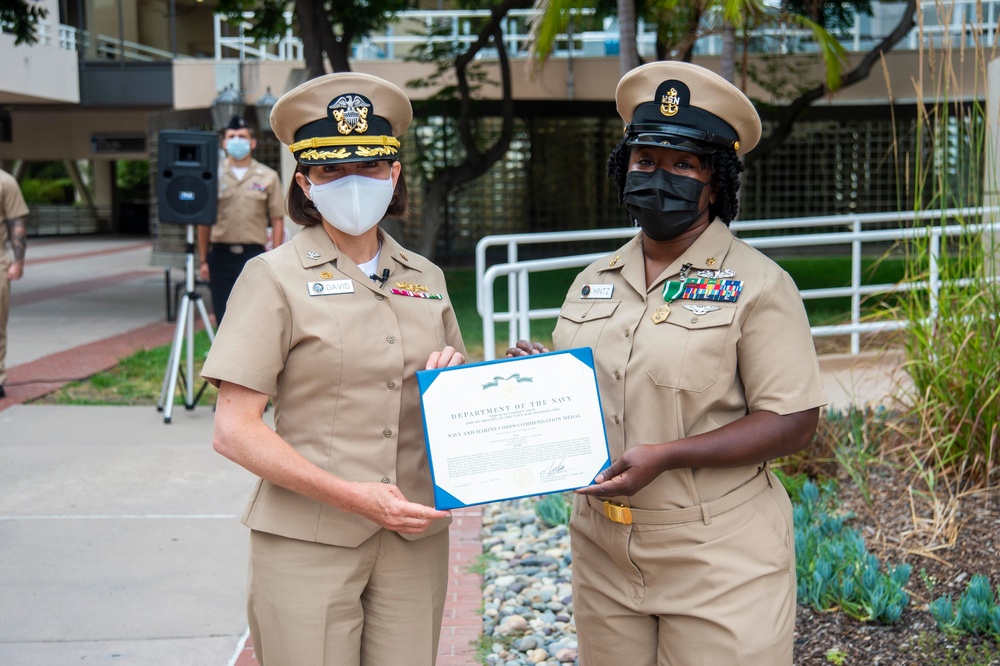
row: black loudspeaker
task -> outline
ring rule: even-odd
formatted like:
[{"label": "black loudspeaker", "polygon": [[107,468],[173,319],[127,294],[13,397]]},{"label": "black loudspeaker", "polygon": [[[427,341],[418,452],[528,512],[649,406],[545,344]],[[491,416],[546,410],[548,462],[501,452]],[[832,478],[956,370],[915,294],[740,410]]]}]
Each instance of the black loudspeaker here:
[{"label": "black loudspeaker", "polygon": [[158,160],[157,191],[159,223],[176,224],[214,225],[216,220],[218,193],[218,137],[214,132],[194,131],[162,130],[158,136]]}]

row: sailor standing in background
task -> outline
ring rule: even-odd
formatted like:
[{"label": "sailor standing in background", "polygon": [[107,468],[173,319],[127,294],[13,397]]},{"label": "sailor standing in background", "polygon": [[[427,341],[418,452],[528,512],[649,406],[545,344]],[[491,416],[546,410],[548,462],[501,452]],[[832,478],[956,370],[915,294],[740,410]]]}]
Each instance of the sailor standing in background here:
[{"label": "sailor standing in background", "polygon": [[252,130],[241,116],[234,116],[223,133],[223,146],[227,155],[220,173],[217,221],[214,226],[199,226],[198,233],[200,266],[199,279],[209,283],[217,327],[225,315],[227,301],[243,266],[252,258],[264,252],[270,225],[274,247],[282,244],[284,205],[280,180],[277,172],[252,158],[252,152],[257,144]]}]

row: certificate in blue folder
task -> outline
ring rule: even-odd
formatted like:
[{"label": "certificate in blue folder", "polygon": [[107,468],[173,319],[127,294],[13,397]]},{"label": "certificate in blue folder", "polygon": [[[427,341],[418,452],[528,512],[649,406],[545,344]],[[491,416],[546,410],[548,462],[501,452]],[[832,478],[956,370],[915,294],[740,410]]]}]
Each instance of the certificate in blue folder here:
[{"label": "certificate in blue folder", "polygon": [[591,348],[578,348],[562,351],[417,372],[426,441],[437,509],[449,509],[510,499],[566,491],[590,485],[597,474],[611,465]]}]

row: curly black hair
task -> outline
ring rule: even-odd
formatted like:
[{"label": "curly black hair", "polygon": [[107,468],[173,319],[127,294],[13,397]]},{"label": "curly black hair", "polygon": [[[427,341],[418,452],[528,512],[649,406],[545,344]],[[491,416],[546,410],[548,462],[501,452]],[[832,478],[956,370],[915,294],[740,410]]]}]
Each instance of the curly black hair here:
[{"label": "curly black hair", "polygon": [[[712,175],[711,185],[715,188],[716,199],[709,209],[711,219],[720,218],[727,226],[737,217],[739,206],[738,192],[740,188],[740,175],[744,168],[733,150],[721,150],[701,157],[711,169]],[[607,168],[607,176],[614,181],[618,189],[619,205],[623,202],[623,194],[631,151],[631,147],[627,145],[627,137],[624,137],[612,151],[608,159]]]}]

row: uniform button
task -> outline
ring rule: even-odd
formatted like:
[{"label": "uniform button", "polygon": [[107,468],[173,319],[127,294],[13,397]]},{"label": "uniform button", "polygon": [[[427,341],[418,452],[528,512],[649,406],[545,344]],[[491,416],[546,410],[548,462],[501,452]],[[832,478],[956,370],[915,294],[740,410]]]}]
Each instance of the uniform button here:
[{"label": "uniform button", "polygon": [[396,388],[396,384],[394,381],[391,381],[387,382],[387,387],[389,390],[393,390]]},{"label": "uniform button", "polygon": [[394,344],[396,340],[395,336],[389,335],[391,336],[387,336],[387,342],[391,344]]},{"label": "uniform button", "polygon": [[614,373],[615,380],[616,379],[620,379],[620,372],[616,370]]},{"label": "uniform button", "polygon": [[581,318],[585,318],[587,317],[587,313],[580,314]]},{"label": "uniform button", "polygon": [[387,477],[383,477],[381,480],[381,482],[385,484],[389,484],[391,482],[389,478]]},{"label": "uniform button", "polygon": [[627,329],[625,332],[625,337],[629,337],[630,335],[630,333]]},{"label": "uniform button", "polygon": [[614,423],[617,424],[615,425],[620,424],[620,420],[619,415],[615,415],[614,418]]},{"label": "uniform button", "polygon": [[392,430],[388,428],[387,428],[383,430],[383,433],[384,437],[389,438],[393,435]]},{"label": "uniform button", "polygon": [[692,317],[690,321],[693,324],[697,323],[700,320],[696,317]]},{"label": "uniform button", "polygon": [[376,294],[376,300],[381,301],[385,298],[384,297],[382,294]]}]

